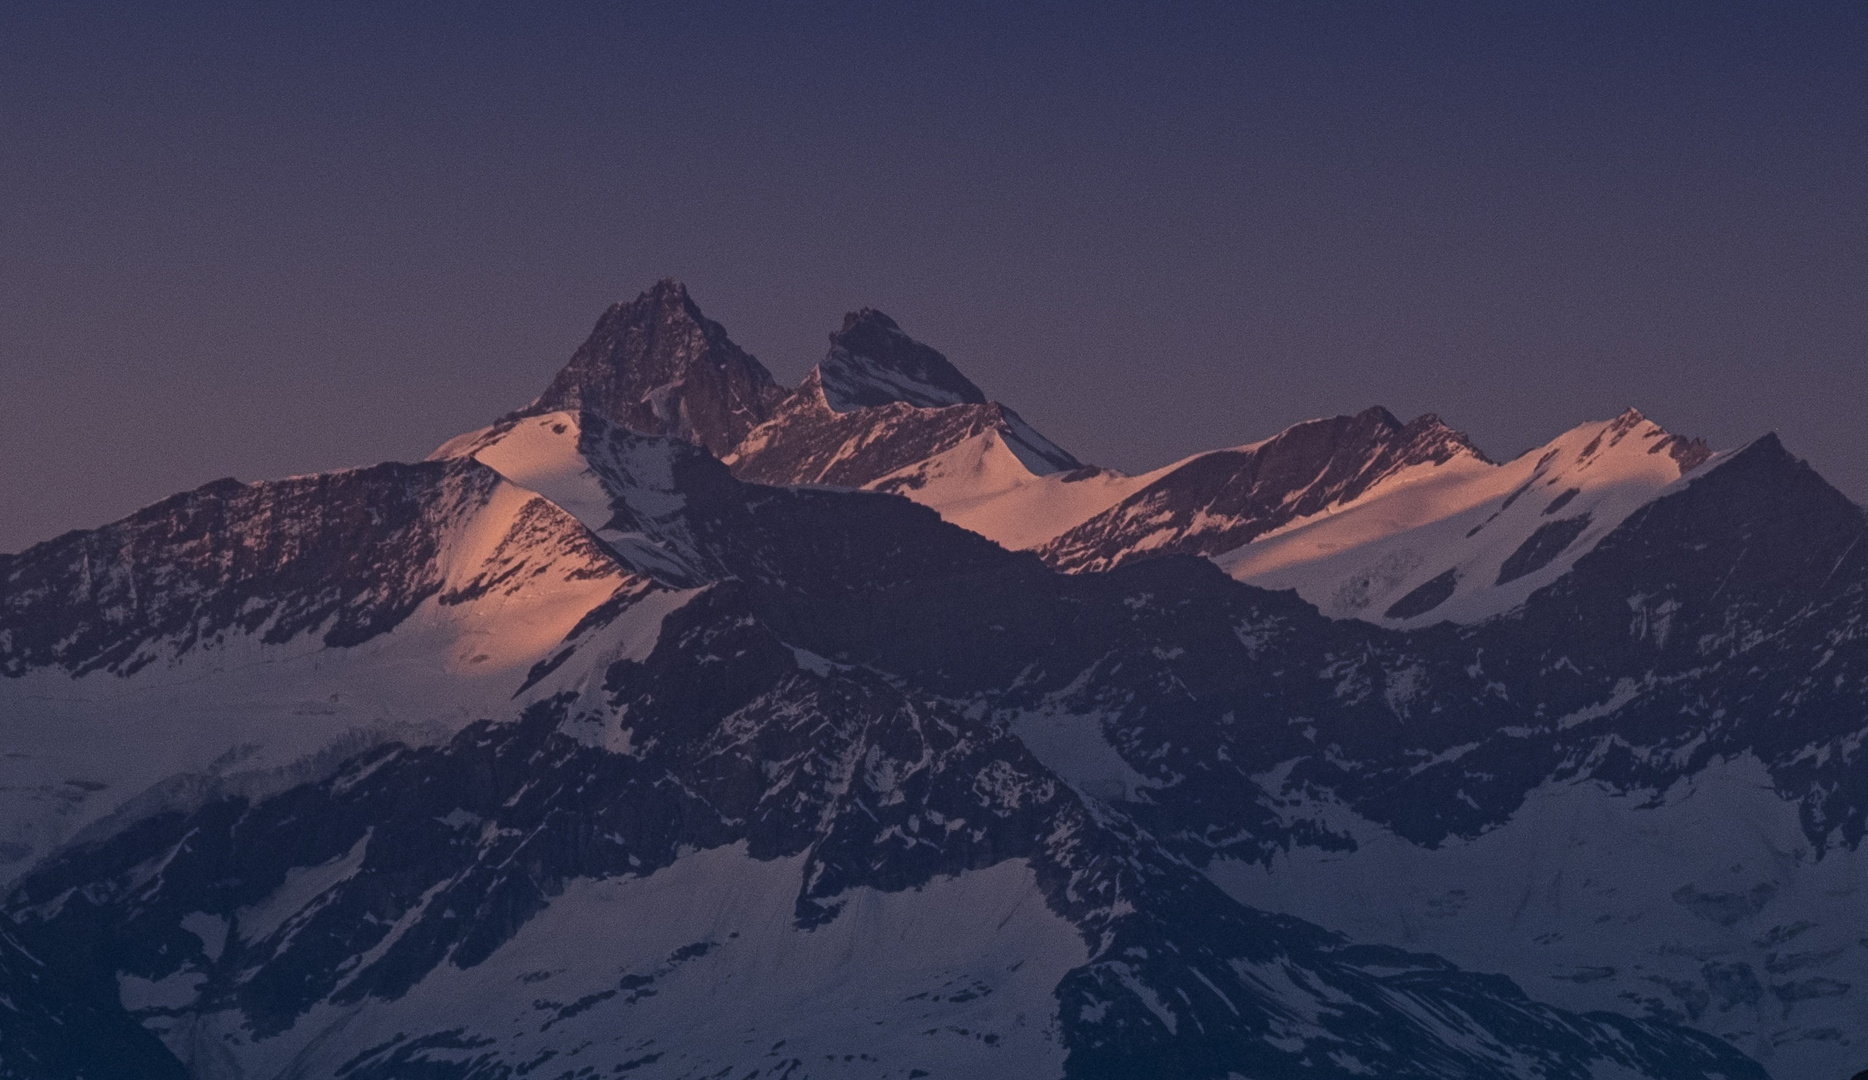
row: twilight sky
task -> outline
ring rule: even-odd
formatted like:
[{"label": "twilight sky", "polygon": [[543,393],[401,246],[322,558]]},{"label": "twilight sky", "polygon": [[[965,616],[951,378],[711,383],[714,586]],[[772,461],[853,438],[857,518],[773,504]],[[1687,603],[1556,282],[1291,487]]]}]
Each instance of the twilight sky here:
[{"label": "twilight sky", "polygon": [[0,7],[0,552],[109,520],[162,496],[227,474],[250,480],[421,455],[535,396],[609,303],[670,274],[786,383],[814,364],[845,309],[877,305],[1080,458],[1131,470],[1263,436],[1304,418],[1383,404],[1404,417],[1435,410],[1500,459],[1632,403],[1666,426],[1729,447],[1772,428],[1854,499],[1868,492],[1868,4],[1677,3],[792,4],[454,4],[93,4],[18,2]]}]

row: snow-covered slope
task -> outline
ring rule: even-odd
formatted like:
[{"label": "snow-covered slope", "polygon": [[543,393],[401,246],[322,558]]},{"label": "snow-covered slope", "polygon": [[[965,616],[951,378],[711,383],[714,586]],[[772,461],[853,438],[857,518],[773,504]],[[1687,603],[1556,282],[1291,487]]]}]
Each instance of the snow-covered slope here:
[{"label": "snow-covered slope", "polygon": [[491,427],[457,437],[436,450],[430,460],[471,459],[489,467],[516,484],[535,491],[577,519],[596,536],[607,552],[628,567],[679,587],[690,586],[714,577],[688,526],[688,497],[675,473],[703,454],[669,438],[644,437],[624,429],[592,410],[555,412],[504,419]]},{"label": "snow-covered slope", "polygon": [[[13,895],[12,918],[45,939],[88,939],[107,957],[124,1003],[199,1076],[520,1076],[548,1063],[563,1074],[909,1076],[948,1068],[976,1075],[1395,1076],[1763,1076],[1731,1048],[1670,1023],[1553,1010],[1500,979],[1464,973],[1431,956],[1346,943],[1306,923],[1241,907],[1137,830],[1119,804],[1086,802],[989,717],[785,642],[767,620],[798,621],[802,613],[725,582],[684,605],[641,659],[585,656],[606,677],[430,748],[367,751],[330,777],[258,800],[213,799],[186,815],[164,815],[48,864]],[[1033,567],[935,524],[935,535],[977,554],[978,570]],[[843,579],[866,581],[888,558],[832,538],[854,556]],[[897,528],[924,529],[929,516],[890,502],[843,494],[841,501],[895,507]]]},{"label": "snow-covered slope", "polygon": [[1410,626],[1445,619],[1466,623],[1508,610],[1557,577],[1633,512],[1712,457],[1703,444],[1672,435],[1631,408],[1609,422],[1581,425],[1508,463],[1496,466],[1470,454],[1454,457],[1436,467],[1401,470],[1347,499],[1213,557],[1233,577],[1272,589],[1293,588],[1327,614]]},{"label": "snow-covered slope", "polygon": [[1104,569],[1138,557],[1180,553],[1213,555],[1232,549],[1291,522],[1351,504],[1380,484],[1402,482],[1485,463],[1467,439],[1428,414],[1405,425],[1379,406],[1358,414],[1297,424],[1270,439],[1237,448],[1200,454],[1150,476],[1147,483],[1100,513],[1053,536],[1038,549],[1048,563],[1072,571]]},{"label": "snow-covered slope", "polygon": [[226,480],[173,498],[99,531],[71,534],[0,561],[0,695],[0,713],[7,717],[7,753],[0,760],[0,876],[13,877],[75,834],[225,791],[255,792],[298,783],[379,741],[435,742],[512,701],[560,690],[559,679],[533,680],[535,666],[582,640],[652,639],[661,615],[684,596],[620,564],[576,519],[546,498],[469,459],[398,465],[249,485]]},{"label": "snow-covered slope", "polygon": [[[907,338],[879,312],[849,316],[824,365],[726,458],[738,476],[755,482],[820,484],[898,493],[1007,548],[1034,550],[1054,566],[1077,573],[1162,554],[1207,554],[1237,579],[1275,589],[1292,588],[1330,615],[1400,625],[1483,619],[1509,609],[1555,578],[1623,519],[1712,456],[1704,444],[1669,434],[1632,409],[1608,422],[1584,424],[1502,466],[1489,461],[1462,436],[1429,415],[1405,425],[1382,409],[1300,424],[1259,443],[1196,455],[1140,476],[1081,466],[1002,406],[973,402],[978,392],[937,353]],[[894,344],[855,349],[843,340],[853,335]],[[902,370],[927,371],[938,386],[921,387]],[[912,355],[918,362],[872,360],[896,354]],[[842,391],[826,389],[832,371]]]},{"label": "snow-covered slope", "polygon": [[1462,964],[1501,971],[1545,999],[1582,1011],[1628,1009],[1680,1017],[1728,1040],[1785,1077],[1846,1076],[1866,1045],[1856,987],[1868,986],[1868,947],[1861,942],[1868,859],[1860,848],[1837,850],[1818,860],[1792,806],[1775,794],[1769,770],[1747,755],[1716,763],[1657,794],[1619,791],[1597,781],[1554,782],[1537,789],[1506,825],[1478,837],[1424,848],[1342,813],[1337,822],[1357,836],[1354,853],[1297,848],[1262,865],[1220,860],[1209,871],[1229,893],[1255,906],[1303,916],[1362,940],[1432,951]]},{"label": "snow-covered slope", "polygon": [[905,1076],[917,1068],[933,1076],[1061,1076],[1064,1053],[1053,990],[1060,978],[1087,958],[1085,945],[1070,924],[1045,908],[1028,867],[1014,861],[903,891],[855,890],[842,917],[816,932],[793,926],[793,900],[805,858],[754,859],[742,843],[686,855],[651,875],[577,879],[511,938],[474,967],[442,966],[394,1000],[316,1007],[276,1038],[252,1041],[237,1011],[210,1013],[178,1030],[161,1017],[152,1023],[183,1049],[226,1045],[248,1076],[298,1075],[396,1077],[439,1063],[465,1065],[494,1056],[509,1067],[548,1061],[561,1074],[582,1068],[652,1075],[784,1075],[785,1069],[827,1077]]},{"label": "snow-covered slope", "polygon": [[1147,484],[1161,472],[1132,476],[1090,465],[1064,471],[1049,470],[1035,471],[995,432],[984,437],[966,440],[940,453],[871,482],[868,488],[902,495],[936,511],[946,520],[1014,550],[1034,549],[1064,531],[1096,515]]},{"label": "snow-covered slope", "polygon": [[1057,568],[1079,573],[1164,554],[1206,554],[1237,579],[1273,589],[1293,588],[1329,615],[1402,626],[1475,621],[1507,611],[1561,574],[1626,517],[1713,457],[1703,443],[1670,434],[1632,409],[1610,421],[1584,424],[1504,465],[1495,464],[1432,415],[1404,424],[1382,409],[1300,424],[1259,443],[1199,454],[1138,476],[1078,465],[998,404],[919,407],[901,402],[839,411],[826,402],[814,375],[727,459],[743,480],[862,488],[902,495],[1007,548],[1032,550]]}]

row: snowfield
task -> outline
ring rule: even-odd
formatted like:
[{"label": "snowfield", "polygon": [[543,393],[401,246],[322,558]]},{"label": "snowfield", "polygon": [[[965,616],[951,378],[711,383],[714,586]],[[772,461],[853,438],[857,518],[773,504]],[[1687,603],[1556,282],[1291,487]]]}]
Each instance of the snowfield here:
[{"label": "snowfield", "polygon": [[1858,847],[1816,852],[1800,827],[1796,810],[1775,794],[1769,777],[1755,760],[1721,761],[1653,798],[1614,793],[1593,782],[1547,784],[1506,825],[1479,837],[1425,849],[1337,809],[1335,821],[1353,830],[1359,847],[1350,854],[1298,847],[1265,866],[1218,860],[1208,872],[1230,894],[1254,906],[1301,916],[1360,939],[1431,951],[1469,968],[1500,971],[1539,996],[1574,1010],[1668,1011],[1727,1039],[1783,1077],[1845,1075],[1868,1047],[1855,988],[1868,986],[1868,942],[1861,917],[1868,898],[1868,861]]},{"label": "snowfield", "polygon": [[238,1014],[208,1013],[172,1027],[153,1021],[169,1045],[201,1074],[227,1079],[332,1076],[348,1065],[393,1069],[419,1050],[436,1059],[469,1062],[489,1054],[516,1065],[549,1062],[554,1073],[584,1069],[646,1077],[802,1075],[856,1077],[1060,1075],[1063,1055],[1052,988],[1087,957],[1073,927],[1049,913],[1025,865],[1013,862],[895,894],[860,890],[835,922],[807,931],[792,924],[802,859],[754,860],[741,845],[694,853],[646,878],[575,881],[497,953],[469,969],[444,965],[396,1001],[318,1007],[280,1035],[254,1039]]}]

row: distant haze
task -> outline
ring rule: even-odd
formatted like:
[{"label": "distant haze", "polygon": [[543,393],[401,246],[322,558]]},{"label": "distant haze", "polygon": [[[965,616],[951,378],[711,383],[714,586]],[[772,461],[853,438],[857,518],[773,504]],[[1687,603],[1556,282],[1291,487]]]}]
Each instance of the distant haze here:
[{"label": "distant haze", "polygon": [[448,5],[93,5],[27,2],[0,12],[0,552],[117,517],[171,492],[229,474],[248,480],[420,456],[536,396],[608,305],[669,274],[786,384],[802,378],[847,310],[876,306],[1079,458],[1130,470],[1265,436],[1295,421],[1383,404],[1404,418],[1432,410],[1499,459],[1633,404],[1667,428],[1728,448],[1772,429],[1854,499],[1868,498],[1868,5],[1329,3],[1126,5],[558,4],[471,15]]}]

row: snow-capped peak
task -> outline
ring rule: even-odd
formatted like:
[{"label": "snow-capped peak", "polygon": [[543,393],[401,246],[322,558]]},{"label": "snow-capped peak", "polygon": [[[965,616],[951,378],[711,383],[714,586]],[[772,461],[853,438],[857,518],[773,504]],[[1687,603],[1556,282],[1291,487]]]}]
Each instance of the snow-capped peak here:
[{"label": "snow-capped peak", "polygon": [[985,404],[985,394],[936,350],[911,338],[886,314],[868,307],[845,315],[841,330],[831,335],[831,350],[806,383],[814,382],[825,404],[840,413],[897,402],[924,408],[961,404]]},{"label": "snow-capped peak", "polygon": [[1359,413],[1299,423],[1262,442],[1196,455],[1151,476],[1145,486],[1122,495],[1117,503],[1049,539],[1037,550],[1052,565],[1072,571],[1105,569],[1141,555],[1184,554],[1218,555],[1295,521],[1351,503],[1376,486],[1402,477],[1436,472],[1455,463],[1488,464],[1466,437],[1428,413],[1405,424],[1379,405]]},{"label": "snow-capped peak", "polygon": [[1347,502],[1295,520],[1215,559],[1235,578],[1271,588],[1293,588],[1327,614],[1411,625],[1441,620],[1472,621],[1505,612],[1557,577],[1639,507],[1714,456],[1706,442],[1669,433],[1632,407],[1610,420],[1582,424],[1500,466],[1471,457],[1450,468],[1394,475]]}]

